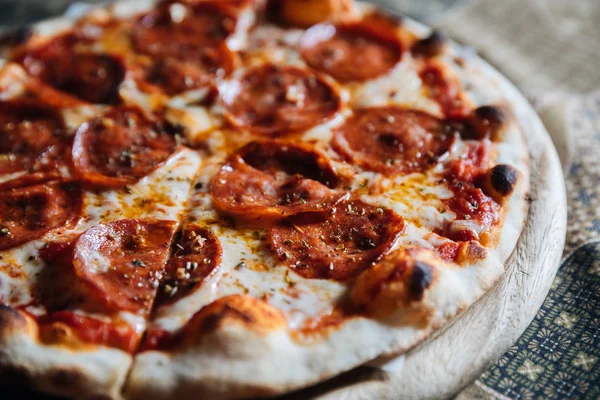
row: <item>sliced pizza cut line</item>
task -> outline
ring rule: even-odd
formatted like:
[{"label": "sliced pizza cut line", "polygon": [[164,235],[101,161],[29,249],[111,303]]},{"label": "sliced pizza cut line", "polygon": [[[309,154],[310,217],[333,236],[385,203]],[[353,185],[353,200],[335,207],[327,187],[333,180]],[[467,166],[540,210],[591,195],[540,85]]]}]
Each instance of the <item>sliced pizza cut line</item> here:
[{"label": "sliced pizza cut line", "polygon": [[111,320],[105,321],[70,311],[56,311],[35,318],[39,328],[39,341],[45,345],[67,346],[73,348],[93,348],[96,344],[132,354],[138,346],[140,335],[130,324]]},{"label": "sliced pizza cut line", "polygon": [[73,263],[77,280],[85,292],[82,296],[96,307],[116,311],[127,311],[144,316],[148,315],[158,291],[158,287],[165,272],[177,223],[173,221],[157,221],[142,219],[123,219],[105,224],[96,225],[85,231],[76,242],[73,257]]},{"label": "sliced pizza cut line", "polygon": [[[351,328],[354,336],[357,332],[376,332],[379,343],[367,340],[369,348],[360,357],[367,357],[382,346],[398,349],[406,347],[410,331],[426,329],[432,322],[446,319],[445,313],[455,314],[454,305],[466,304],[482,292],[472,295],[465,290],[475,278],[472,270],[460,270],[442,261],[431,251],[415,249],[408,252],[415,255],[401,257],[407,252],[392,253],[387,260],[359,276],[354,293],[354,305],[363,311],[356,314],[340,314],[334,311],[319,318],[308,327],[292,331],[285,316],[270,304],[247,295],[239,294],[221,297],[200,309],[181,330],[175,332],[152,330],[152,345],[137,355],[126,390],[127,395],[135,399],[150,396],[163,397],[167,392],[184,394],[193,392],[217,398],[250,393],[257,396],[285,392],[297,384],[292,376],[282,380],[273,380],[273,373],[286,363],[292,362],[302,375],[314,370],[316,361],[319,371],[335,369],[343,362],[336,354],[341,348],[334,345],[349,338],[347,329]],[[238,373],[229,373],[225,367],[213,362],[224,337],[228,337],[229,365],[246,374],[251,372],[252,379],[241,379]],[[164,389],[162,385],[154,386],[152,394],[148,389],[148,384],[167,373],[167,381],[177,376],[178,387]],[[379,304],[385,304],[380,319],[386,323],[374,323],[372,311],[380,308]],[[266,362],[257,355],[266,351],[274,355]],[[223,391],[221,384],[224,380],[236,388]],[[219,379],[211,378],[207,371],[219,371]],[[183,369],[192,358],[195,364],[193,369]],[[323,356],[329,361],[326,366],[322,365]],[[252,363],[247,362],[250,355]]]},{"label": "sliced pizza cut line", "polygon": [[[76,351],[68,350],[62,345],[47,345],[39,341],[40,328],[36,320],[28,314],[5,305],[0,305],[0,358],[3,373],[26,382],[32,387],[61,396],[99,395],[117,398],[125,381],[126,374],[130,367],[132,359],[130,355],[120,349],[101,346],[88,346],[78,347]],[[66,332],[60,329],[55,332]]]},{"label": "sliced pizza cut line", "polygon": [[[316,286],[322,286],[318,295],[313,294],[314,287],[304,283],[288,268],[272,259],[267,248],[267,230],[254,228],[255,229],[242,228],[229,222],[218,215],[213,208],[209,191],[210,187],[204,183],[210,180],[211,174],[205,166],[203,173],[209,177],[200,176],[190,204],[189,223],[199,225],[211,230],[225,250],[219,268],[215,269],[200,285],[195,286],[192,292],[186,293],[187,297],[166,304],[156,309],[155,317],[145,341],[144,349],[153,348],[152,342],[162,337],[171,337],[198,309],[198,305],[207,304],[217,296],[240,293],[250,293],[257,297],[271,298],[268,302],[275,304],[277,308],[287,309],[286,316],[290,317],[294,326],[299,326],[306,317],[305,312],[318,312],[324,303],[319,303],[319,298],[329,299],[342,293],[342,287],[336,283],[324,281]],[[300,297],[304,305],[297,308],[293,302]],[[265,279],[269,282],[270,290],[266,290]],[[269,165],[269,159],[261,161]]]},{"label": "sliced pizza cut line", "polygon": [[221,264],[223,249],[216,235],[209,229],[190,223],[185,226],[179,233],[174,242],[172,253],[168,261],[159,286],[158,294],[154,303],[154,309],[167,304],[171,304],[199,289],[202,284],[214,274]]}]

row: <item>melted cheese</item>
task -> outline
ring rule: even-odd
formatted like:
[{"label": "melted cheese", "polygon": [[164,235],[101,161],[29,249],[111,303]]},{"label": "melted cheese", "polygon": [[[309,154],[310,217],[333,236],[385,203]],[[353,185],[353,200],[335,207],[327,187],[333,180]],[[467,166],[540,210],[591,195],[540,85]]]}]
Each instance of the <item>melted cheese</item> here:
[{"label": "melted cheese", "polygon": [[421,79],[416,70],[414,61],[409,54],[405,54],[402,60],[397,64],[395,68],[382,77],[358,84],[351,85],[350,89],[352,92],[352,106],[358,108],[378,106],[397,105],[405,107],[424,111],[436,116],[443,116],[439,104],[429,97],[425,96]]}]

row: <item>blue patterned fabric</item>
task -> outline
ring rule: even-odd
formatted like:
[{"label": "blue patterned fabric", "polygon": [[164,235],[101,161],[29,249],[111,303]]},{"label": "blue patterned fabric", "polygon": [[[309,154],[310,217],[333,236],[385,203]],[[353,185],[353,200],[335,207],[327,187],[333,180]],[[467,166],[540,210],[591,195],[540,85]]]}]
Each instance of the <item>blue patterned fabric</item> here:
[{"label": "blue patterned fabric", "polygon": [[561,267],[550,293],[533,322],[515,345],[479,380],[502,395],[512,399],[535,399],[539,398],[558,399],[568,398],[577,399],[600,399],[600,241],[583,245],[570,256]]}]

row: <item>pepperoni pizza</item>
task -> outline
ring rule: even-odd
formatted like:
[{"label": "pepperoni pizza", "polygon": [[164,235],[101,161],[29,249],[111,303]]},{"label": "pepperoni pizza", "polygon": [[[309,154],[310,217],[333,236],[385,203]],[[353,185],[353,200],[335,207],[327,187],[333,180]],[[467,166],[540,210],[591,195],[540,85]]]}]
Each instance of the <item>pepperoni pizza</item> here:
[{"label": "pepperoni pizza", "polygon": [[349,0],[165,0],[117,2],[73,22],[51,21],[4,37],[0,73],[0,379],[68,397],[145,399],[250,397],[280,394],[315,383],[384,355],[399,354],[430,335],[482,296],[501,275],[527,216],[528,152],[509,98],[502,96],[501,85],[475,63],[473,55],[413,22]]}]

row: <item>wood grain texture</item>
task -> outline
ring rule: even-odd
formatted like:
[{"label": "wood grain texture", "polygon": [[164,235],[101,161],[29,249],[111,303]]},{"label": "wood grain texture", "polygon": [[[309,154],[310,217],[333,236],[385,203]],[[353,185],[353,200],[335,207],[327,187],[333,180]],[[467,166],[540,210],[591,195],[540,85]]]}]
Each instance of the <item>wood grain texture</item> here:
[{"label": "wood grain texture", "polygon": [[504,96],[513,106],[517,120],[525,135],[530,152],[531,174],[530,208],[527,222],[515,249],[506,263],[506,273],[487,294],[445,328],[405,354],[404,367],[397,373],[391,373],[364,366],[316,386],[284,397],[286,398],[341,399],[355,400],[364,399],[422,399],[449,398],[478,377],[515,342],[531,322],[547,295],[558,269],[565,239],[567,218],[566,195],[561,163],[548,133],[533,108],[512,84],[486,63],[476,58],[475,63],[492,79],[499,83]]}]

